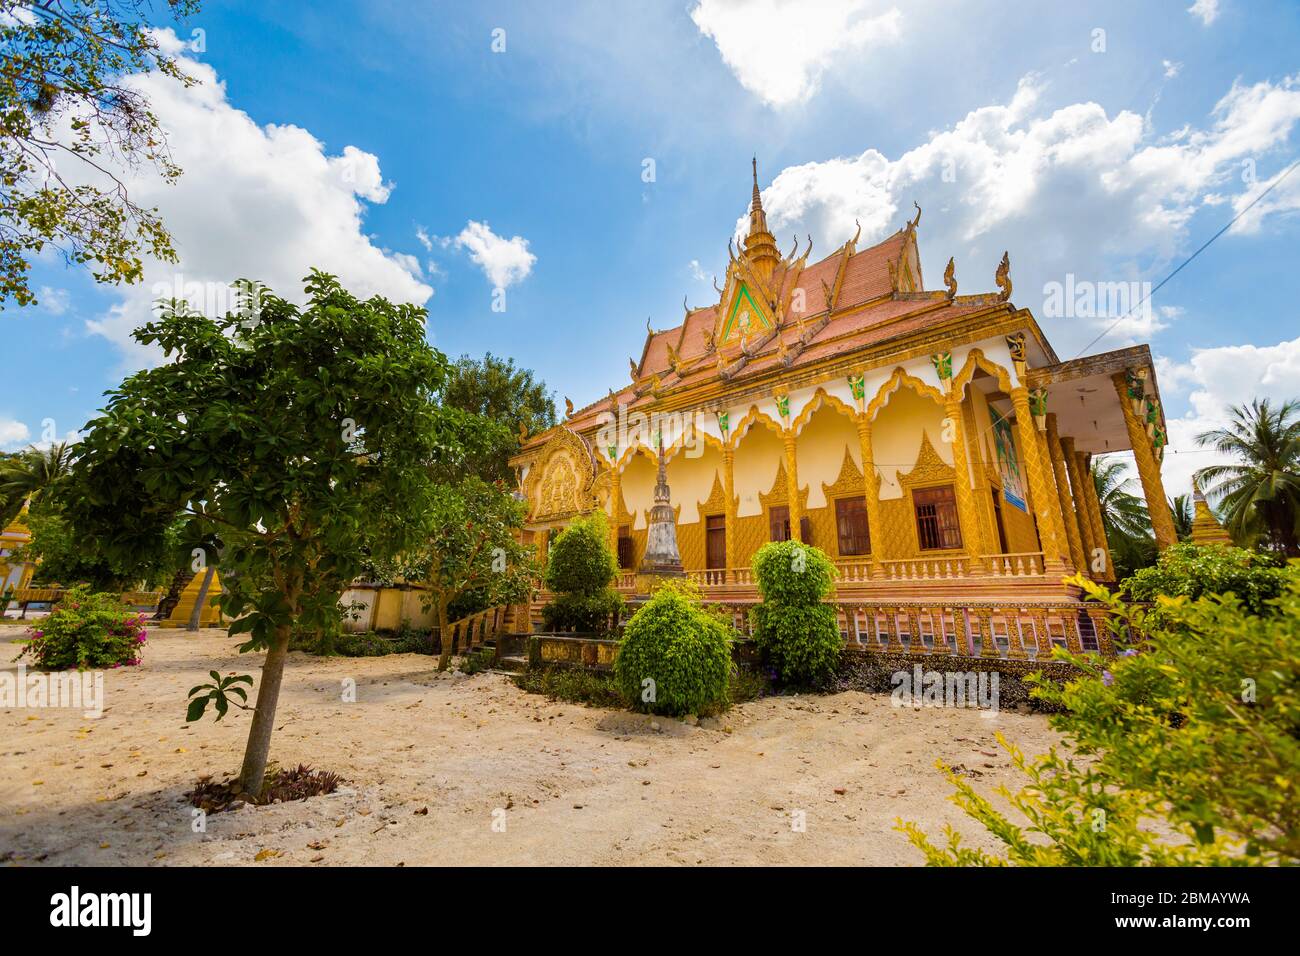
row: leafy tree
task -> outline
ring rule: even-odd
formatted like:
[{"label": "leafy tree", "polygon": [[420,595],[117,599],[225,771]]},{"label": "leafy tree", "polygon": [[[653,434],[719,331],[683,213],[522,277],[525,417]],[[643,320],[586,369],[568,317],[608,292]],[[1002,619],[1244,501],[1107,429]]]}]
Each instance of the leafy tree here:
[{"label": "leafy tree", "polygon": [[[1272,608],[1271,602],[1282,593],[1289,574],[1275,556],[1217,544],[1201,546],[1186,541],[1163,550],[1154,566],[1141,569],[1124,581],[1123,591],[1126,597],[1140,602],[1156,602],[1162,597],[1185,597],[1193,600],[1204,595],[1233,593],[1249,614],[1268,614]],[[1163,612],[1157,607],[1157,615],[1163,618]]]},{"label": "leafy tree", "polygon": [[8,457],[0,465],[0,528],[7,527],[29,501],[34,505],[48,489],[69,472],[74,456],[74,448],[65,442],[53,443],[46,449],[31,448]]},{"label": "leafy tree", "polygon": [[[306,305],[301,307],[250,284],[242,284],[240,310],[212,320],[175,301],[134,335],[140,344],[158,344],[170,362],[132,375],[111,393],[107,408],[87,427],[67,509],[72,524],[111,551],[130,551],[158,540],[178,513],[192,538],[219,537],[223,611],[235,619],[229,633],[250,636],[240,651],[266,650],[239,783],[245,792],[260,793],[292,626],[313,627],[333,613],[339,597],[320,583],[351,580],[362,568],[364,542],[379,560],[419,544],[423,517],[433,507],[434,467],[450,468],[460,453],[458,431],[433,399],[446,374],[446,359],[426,342],[423,310],[374,297],[362,302],[343,289],[334,277],[315,271],[304,282]],[[260,297],[260,313],[247,311]],[[382,521],[382,535],[369,531]]]},{"label": "leafy tree", "polygon": [[[120,175],[124,168],[152,165],[166,182],[173,182],[182,172],[169,158],[165,134],[143,93],[125,78],[130,74],[155,71],[188,86],[195,83],[160,46],[157,36],[142,18],[149,4],[139,0],[0,0],[0,183],[0,307],[12,296],[21,306],[37,301],[27,281],[31,258],[52,247],[69,263],[91,263],[97,281],[115,283],[140,281],[143,255],[176,262],[172,241],[155,210],[143,208],[132,200]],[[172,15],[183,18],[198,10],[198,0],[166,0]]]},{"label": "leafy tree", "polygon": [[513,480],[507,459],[517,449],[517,435],[522,424],[528,434],[536,434],[556,424],[556,413],[553,399],[541,382],[535,380],[533,371],[516,367],[513,359],[502,359],[488,352],[481,361],[464,354],[452,367],[442,394],[445,403],[504,426],[501,442],[486,450],[471,466],[485,480]]},{"label": "leafy tree", "polygon": [[152,542],[152,551],[138,550],[127,555],[119,551],[106,552],[98,547],[95,539],[78,534],[54,502],[37,504],[28,514],[25,521],[32,536],[30,542],[15,551],[14,560],[36,562],[33,583],[85,584],[97,591],[121,592],[141,585],[147,588],[164,585],[188,557],[189,551],[183,547],[181,537],[183,529],[179,522],[173,522],[161,537]]},{"label": "leafy tree", "polygon": [[1042,680],[1034,695],[1064,708],[1049,720],[1081,762],[1052,753],[1029,761],[1003,741],[1030,782],[1015,794],[1004,788],[999,792],[1029,819],[1028,827],[1004,815],[949,771],[958,793],[953,800],[1005,846],[1004,857],[965,848],[950,828],[946,846],[934,846],[916,824],[899,824],[932,864],[1107,865],[1229,864],[1275,865],[1300,863],[1300,804],[1294,792],[1300,777],[1300,566],[1292,565],[1285,590],[1263,615],[1252,614],[1236,595],[1160,598],[1159,615],[1128,604],[1083,577],[1073,581],[1108,606],[1120,633],[1144,635],[1113,660],[1055,652],[1080,668],[1084,676],[1061,687]]},{"label": "leafy tree", "polygon": [[1262,535],[1272,548],[1291,558],[1300,556],[1300,401],[1292,400],[1275,407],[1268,399],[1255,399],[1248,405],[1232,407],[1228,426],[1198,434],[1197,443],[1238,459],[1240,464],[1215,465],[1197,471],[1196,480],[1209,498],[1219,504],[1226,519],[1226,528],[1238,544],[1251,544]]},{"label": "leafy tree", "polygon": [[543,581],[555,596],[543,609],[544,626],[551,630],[571,630],[587,632],[603,632],[609,630],[622,608],[622,598],[611,586],[617,572],[617,560],[609,543],[609,530],[603,512],[597,511],[571,522],[550,545]]},{"label": "leafy tree", "polygon": [[797,684],[822,682],[834,674],[843,646],[834,605],[824,602],[834,586],[835,569],[829,558],[819,549],[793,541],[766,543],[754,556],[753,567],[762,602],[751,610],[755,643],[764,660],[775,668],[782,681]]},{"label": "leafy tree", "polygon": [[448,668],[452,653],[451,625],[454,620],[451,610],[459,598],[475,593],[487,606],[525,602],[537,578],[533,555],[517,539],[524,520],[524,503],[515,500],[500,482],[490,483],[472,475],[457,483],[440,483],[433,493],[426,520],[427,539],[420,552],[423,560],[410,569],[430,586],[430,602],[437,615],[441,640],[439,670]]}]

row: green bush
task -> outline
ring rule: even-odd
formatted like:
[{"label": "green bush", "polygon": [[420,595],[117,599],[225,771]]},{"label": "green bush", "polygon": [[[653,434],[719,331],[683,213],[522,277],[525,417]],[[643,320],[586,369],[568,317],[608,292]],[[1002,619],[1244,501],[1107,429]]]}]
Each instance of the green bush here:
[{"label": "green bush", "polygon": [[734,634],[728,624],[699,607],[698,592],[687,583],[662,585],[626,625],[614,669],[617,685],[635,709],[666,715],[696,714],[725,706],[731,667],[730,645]]},{"label": "green bush", "polygon": [[1110,660],[1062,654],[1085,675],[1061,687],[1044,682],[1034,694],[1062,708],[1049,722],[1080,762],[1055,752],[1029,760],[1003,742],[1028,780],[1023,790],[1004,793],[1016,813],[1009,818],[949,769],[957,804],[1004,845],[1004,857],[962,847],[954,830],[943,845],[936,847],[914,823],[900,826],[931,864],[1106,865],[1294,865],[1300,862],[1300,803],[1293,792],[1300,777],[1300,563],[1288,570],[1286,587],[1261,616],[1250,612],[1238,595],[1160,598],[1156,612],[1130,606],[1084,578],[1071,579],[1108,607],[1125,629],[1145,637]]},{"label": "green bush", "polygon": [[622,597],[610,587],[617,572],[617,562],[609,543],[609,531],[602,512],[595,513],[576,520],[563,530],[551,545],[543,581],[556,596],[542,610],[546,630],[604,633],[612,629],[622,608]]},{"label": "green bush", "polygon": [[28,628],[29,638],[15,660],[29,654],[38,668],[51,670],[112,668],[139,665],[148,633],[144,626],[145,614],[128,609],[117,594],[93,593],[88,588],[72,588],[46,618]]},{"label": "green bush", "polygon": [[609,531],[602,512],[593,512],[592,515],[577,519],[564,529],[550,545],[544,576],[544,583],[549,590],[559,593],[594,594],[608,587],[617,575],[617,562],[609,542]]},{"label": "green bush", "polygon": [[797,605],[817,604],[830,593],[834,582],[835,568],[829,558],[820,549],[794,541],[766,543],[755,555],[752,564],[760,595],[764,602]]},{"label": "green bush", "polygon": [[548,666],[531,667],[515,678],[516,685],[526,692],[545,695],[550,699],[601,707],[622,708],[628,706],[628,701],[622,694],[612,673],[590,670],[584,667]]},{"label": "green bush", "polygon": [[543,627],[548,631],[570,631],[602,633],[612,630],[623,605],[623,597],[611,589],[607,588],[594,594],[561,593],[542,608]]},{"label": "green bush", "polygon": [[794,541],[768,543],[754,557],[753,566],[762,603],[754,607],[751,614],[754,641],[764,662],[775,669],[781,681],[790,684],[820,684],[831,678],[837,667],[843,644],[834,607],[823,602],[833,588],[835,569],[828,557],[817,548]]},{"label": "green bush", "polygon": [[1269,602],[1280,595],[1285,587],[1287,572],[1276,557],[1225,545],[1199,545],[1186,542],[1169,547],[1160,554],[1157,564],[1137,571],[1124,582],[1124,591],[1132,600],[1154,603],[1160,596],[1195,599],[1208,594],[1235,594],[1245,609],[1252,614],[1270,613]]}]

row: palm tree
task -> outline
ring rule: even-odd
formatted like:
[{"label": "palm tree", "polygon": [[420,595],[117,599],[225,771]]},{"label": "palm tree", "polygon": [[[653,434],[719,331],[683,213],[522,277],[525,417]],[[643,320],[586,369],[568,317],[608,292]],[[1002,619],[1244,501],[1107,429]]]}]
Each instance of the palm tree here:
[{"label": "palm tree", "polygon": [[75,456],[72,447],[66,442],[58,442],[42,450],[34,446],[0,463],[0,528],[7,527],[28,503],[37,499],[56,481],[68,473]]},{"label": "palm tree", "polygon": [[1182,494],[1168,500],[1177,536],[1179,541],[1184,541],[1190,538],[1195,515],[1193,500],[1189,494]]},{"label": "palm tree", "polygon": [[1144,501],[1129,490],[1132,480],[1127,476],[1128,466],[1124,461],[1094,457],[1091,470],[1099,504],[1103,526],[1117,577],[1120,581],[1136,570],[1154,563],[1157,554],[1148,511]]},{"label": "palm tree", "polygon": [[1300,557],[1300,401],[1291,400],[1274,407],[1268,399],[1255,399],[1248,405],[1231,407],[1229,424],[1197,435],[1197,443],[1238,459],[1240,464],[1215,465],[1199,470],[1195,477],[1199,487],[1222,508],[1228,532],[1240,543],[1266,537],[1273,548],[1290,557]]}]

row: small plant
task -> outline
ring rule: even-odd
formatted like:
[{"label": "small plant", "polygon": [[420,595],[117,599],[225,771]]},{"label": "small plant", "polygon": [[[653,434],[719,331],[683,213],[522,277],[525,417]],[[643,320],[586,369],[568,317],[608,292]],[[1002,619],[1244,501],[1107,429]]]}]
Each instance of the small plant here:
[{"label": "small plant", "polygon": [[38,668],[49,670],[116,668],[141,664],[147,633],[144,614],[132,611],[123,605],[118,594],[92,593],[88,588],[72,588],[41,623],[28,627],[29,636],[15,660],[29,655]]},{"label": "small plant", "polygon": [[491,648],[480,648],[466,655],[459,663],[459,670],[466,675],[473,675],[491,669],[495,662],[495,651]]},{"label": "small plant", "polygon": [[589,516],[574,521],[552,542],[544,576],[545,586],[556,594],[542,610],[544,625],[548,630],[599,633],[608,632],[613,628],[623,605],[622,597],[610,587],[617,573],[617,561],[609,543],[609,531],[602,512],[595,512]]},{"label": "small plant", "polygon": [[1186,542],[1171,546],[1161,553],[1156,565],[1138,570],[1124,582],[1124,591],[1133,601],[1154,602],[1161,596],[1195,599],[1207,594],[1235,594],[1249,614],[1273,613],[1269,603],[1283,592],[1287,578],[1287,571],[1276,557],[1225,545],[1198,545]]},{"label": "small plant", "polygon": [[726,706],[728,683],[732,666],[730,646],[735,634],[729,624],[699,607],[698,590],[688,582],[663,584],[626,625],[613,671],[620,691],[637,709],[659,714],[675,715],[694,714]]},{"label": "small plant", "polygon": [[314,770],[308,766],[303,764],[291,769],[269,769],[260,792],[255,796],[245,793],[237,780],[213,781],[210,776],[201,777],[191,791],[185,795],[192,806],[202,809],[208,813],[217,813],[235,808],[244,803],[263,805],[306,799],[313,796],[329,794],[336,791],[342,780],[335,772]]},{"label": "small plant", "polygon": [[224,717],[232,702],[232,697],[237,695],[239,699],[234,706],[247,710],[247,691],[238,684],[247,683],[251,688],[253,681],[250,675],[241,675],[222,677],[216,670],[208,672],[213,683],[197,685],[189,690],[186,722],[192,722],[201,719],[209,703],[213,704],[218,721]]},{"label": "small plant", "polygon": [[822,684],[835,674],[843,644],[834,606],[823,602],[833,587],[835,567],[821,550],[794,541],[768,543],[756,553],[753,565],[762,603],[754,607],[751,613],[755,643],[764,661],[774,668],[781,681],[791,684]]}]

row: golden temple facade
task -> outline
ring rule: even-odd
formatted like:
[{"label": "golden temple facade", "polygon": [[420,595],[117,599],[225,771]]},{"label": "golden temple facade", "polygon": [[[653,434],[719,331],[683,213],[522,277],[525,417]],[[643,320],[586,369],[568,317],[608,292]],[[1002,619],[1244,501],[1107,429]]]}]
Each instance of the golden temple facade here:
[{"label": "golden temple facade", "polygon": [[1114,578],[1089,467],[1093,455],[1132,449],[1160,547],[1177,540],[1159,473],[1165,429],[1150,351],[1141,346],[1060,362],[1031,312],[1013,303],[1010,259],[1005,253],[992,278],[997,291],[958,294],[956,264],[950,259],[941,290],[925,288],[918,249],[920,214],[882,242],[860,249],[857,234],[817,261],[811,261],[811,239],[783,254],[766,222],[755,171],[747,237],[730,253],[725,282],[714,305],[686,309],[680,325],[647,332],[639,354],[607,397],[582,409],[569,408],[561,425],[524,439],[512,462],[528,505],[527,537],[543,556],[550,536],[576,516],[599,508],[608,515],[621,566],[620,587],[634,594],[662,454],[683,566],[713,600],[753,600],[752,556],[767,541],[793,537],[824,550],[839,568],[838,600],[1074,602],[1079,590],[1061,583],[1076,570],[1104,582]]}]

